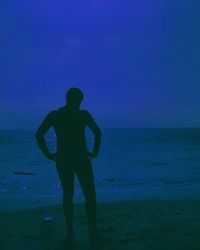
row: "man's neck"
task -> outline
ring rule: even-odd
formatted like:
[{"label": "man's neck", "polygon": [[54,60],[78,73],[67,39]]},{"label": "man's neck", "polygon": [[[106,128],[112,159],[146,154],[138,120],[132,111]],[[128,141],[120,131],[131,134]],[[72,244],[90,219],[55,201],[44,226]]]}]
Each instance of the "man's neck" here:
[{"label": "man's neck", "polygon": [[74,112],[80,111],[80,107],[77,108],[77,107],[70,106],[66,104],[64,107],[66,109],[72,111],[76,111]]}]

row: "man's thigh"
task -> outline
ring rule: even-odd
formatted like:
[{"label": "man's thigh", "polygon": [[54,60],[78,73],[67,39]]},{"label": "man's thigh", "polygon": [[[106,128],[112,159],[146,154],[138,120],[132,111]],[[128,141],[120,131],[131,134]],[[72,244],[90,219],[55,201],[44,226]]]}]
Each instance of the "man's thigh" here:
[{"label": "man's thigh", "polygon": [[58,159],[56,163],[57,172],[63,188],[64,193],[65,192],[72,192],[74,189],[74,181],[75,169],[73,163],[69,161],[66,160],[68,159],[62,160]]},{"label": "man's thigh", "polygon": [[94,176],[92,167],[91,163],[89,159],[85,159],[77,166],[76,167],[76,175],[78,179],[84,194],[87,196],[89,195],[91,198],[91,195],[94,195],[95,197],[95,189]]}]

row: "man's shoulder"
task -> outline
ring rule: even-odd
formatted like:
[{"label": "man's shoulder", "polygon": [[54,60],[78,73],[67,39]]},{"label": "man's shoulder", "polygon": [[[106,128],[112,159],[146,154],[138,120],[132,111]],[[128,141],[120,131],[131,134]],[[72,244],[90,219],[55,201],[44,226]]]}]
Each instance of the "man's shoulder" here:
[{"label": "man's shoulder", "polygon": [[57,110],[51,110],[48,114],[48,116],[54,116],[57,112]]},{"label": "man's shoulder", "polygon": [[83,114],[89,114],[89,113],[86,109],[82,109],[79,111]]},{"label": "man's shoulder", "polygon": [[83,115],[83,119],[84,119],[86,123],[90,123],[93,119],[92,115],[91,114],[88,110],[81,110],[81,111]]},{"label": "man's shoulder", "polygon": [[84,109],[80,110],[81,113],[82,114],[86,117],[92,116],[91,115],[89,111],[87,111],[89,110]]},{"label": "man's shoulder", "polygon": [[47,118],[50,120],[52,120],[56,117],[57,111],[58,110],[53,110],[49,111],[49,113],[47,114]]},{"label": "man's shoulder", "polygon": [[[64,107],[60,107],[55,110],[53,110],[48,113],[48,117],[53,118],[53,119],[60,116],[61,114],[61,117],[63,113],[66,113],[66,108]],[[85,109],[81,109],[80,112],[81,115],[86,119],[90,118],[91,117],[92,117],[89,111]]]},{"label": "man's shoulder", "polygon": [[49,112],[49,114],[55,117],[57,115],[65,111],[65,107],[58,107],[58,108]]}]

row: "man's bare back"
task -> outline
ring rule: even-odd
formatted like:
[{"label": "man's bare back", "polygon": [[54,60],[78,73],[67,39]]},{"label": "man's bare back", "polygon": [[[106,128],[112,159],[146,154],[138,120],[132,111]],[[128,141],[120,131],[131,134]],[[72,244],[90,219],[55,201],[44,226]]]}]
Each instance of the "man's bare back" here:
[{"label": "man's bare back", "polygon": [[[55,111],[51,111],[47,116],[41,125],[38,130],[37,135],[44,134],[50,127],[54,128],[57,138],[57,155],[59,156],[63,155],[68,156],[76,156],[76,157],[88,154],[85,136],[85,130],[88,126],[97,136],[101,133],[99,128],[92,117],[88,111],[84,110],[71,110],[66,106],[65,106]],[[98,152],[98,148],[96,147],[93,152],[94,158]]]},{"label": "man's bare back", "polygon": [[[90,243],[94,244],[102,242],[102,238],[99,236],[96,223],[96,195],[94,179],[91,161],[92,158],[97,156],[101,141],[101,133],[100,129],[88,111],[84,110],[80,110],[80,105],[83,98],[83,94],[81,90],[76,88],[72,88],[67,92],[66,99],[66,105],[55,111],[51,111],[40,125],[36,133],[36,139],[41,150],[48,159],[57,161],[56,162],[57,171],[63,188],[63,205],[67,227],[67,232],[66,239],[68,243],[73,244],[73,205],[74,183],[75,174],[79,181],[85,197],[85,202],[88,219],[89,239]],[[57,137],[57,151],[52,153],[49,150],[44,137],[45,133],[53,126]],[[85,128],[88,127],[94,134],[94,146],[92,152],[88,152],[85,137]]]}]

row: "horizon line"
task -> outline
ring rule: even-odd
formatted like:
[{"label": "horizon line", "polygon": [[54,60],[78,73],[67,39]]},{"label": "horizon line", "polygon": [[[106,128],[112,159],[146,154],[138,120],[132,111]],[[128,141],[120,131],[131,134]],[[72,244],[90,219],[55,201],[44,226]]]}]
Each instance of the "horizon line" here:
[{"label": "horizon line", "polygon": [[[186,129],[190,128],[189,129],[193,128],[196,129],[200,129],[200,126],[150,126],[146,127],[143,126],[139,127],[101,127],[101,129]],[[0,128],[0,130],[35,130],[35,128]]]}]

